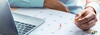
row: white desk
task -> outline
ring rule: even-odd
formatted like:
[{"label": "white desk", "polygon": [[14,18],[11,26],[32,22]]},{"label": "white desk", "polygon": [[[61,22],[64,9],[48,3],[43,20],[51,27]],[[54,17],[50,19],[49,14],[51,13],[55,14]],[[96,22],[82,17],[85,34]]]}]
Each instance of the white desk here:
[{"label": "white desk", "polygon": [[[32,32],[31,31],[30,35],[81,35],[83,33],[74,23],[74,17],[75,15],[68,13],[66,13],[59,11],[48,9],[16,9],[18,10],[14,10],[14,12],[22,14],[27,15],[34,17],[40,18],[45,20],[45,23],[43,24]],[[100,22],[96,23],[98,24],[93,28],[94,30],[94,28],[100,32],[100,31],[99,28],[100,30],[99,24],[100,26]]]}]

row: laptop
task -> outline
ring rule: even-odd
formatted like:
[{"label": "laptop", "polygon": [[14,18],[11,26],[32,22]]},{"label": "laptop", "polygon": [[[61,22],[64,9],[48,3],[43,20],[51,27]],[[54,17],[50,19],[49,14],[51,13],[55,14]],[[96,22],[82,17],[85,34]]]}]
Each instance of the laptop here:
[{"label": "laptop", "polygon": [[[0,0],[0,35],[29,35],[27,34],[34,30],[38,27],[43,23],[44,23],[44,20],[38,18],[27,16],[14,13],[13,14],[12,16],[9,6],[8,1],[9,0]],[[13,18],[14,16],[14,20]],[[24,18],[24,19],[23,20],[23,18]]]},{"label": "laptop", "polygon": [[18,33],[16,27],[14,23],[13,17],[12,17],[10,9],[8,5],[8,1],[6,0],[0,0],[0,35],[18,35]]}]

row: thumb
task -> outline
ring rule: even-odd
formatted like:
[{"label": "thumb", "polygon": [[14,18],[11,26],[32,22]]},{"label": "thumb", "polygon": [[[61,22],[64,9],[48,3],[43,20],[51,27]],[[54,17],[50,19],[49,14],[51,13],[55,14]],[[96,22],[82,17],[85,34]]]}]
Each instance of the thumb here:
[{"label": "thumb", "polygon": [[83,11],[78,14],[76,14],[75,18],[78,22],[79,19],[80,21],[83,14],[84,16],[85,11],[84,9]]},{"label": "thumb", "polygon": [[81,14],[77,14],[75,17],[75,21],[79,21],[81,16]]}]

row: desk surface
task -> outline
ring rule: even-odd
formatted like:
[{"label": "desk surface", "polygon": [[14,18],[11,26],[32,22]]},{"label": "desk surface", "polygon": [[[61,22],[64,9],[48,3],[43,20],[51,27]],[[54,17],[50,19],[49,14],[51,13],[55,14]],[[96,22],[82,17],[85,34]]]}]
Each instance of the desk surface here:
[{"label": "desk surface", "polygon": [[[76,15],[72,14],[63,12],[55,10],[47,9],[18,9],[14,10],[14,12],[22,14],[27,15],[34,17],[40,18],[45,20],[45,23],[43,24],[32,32],[31,31],[30,35],[81,35],[83,33],[74,23],[74,16]],[[100,22],[96,22],[98,23],[92,28],[99,31],[100,33],[100,31],[99,28],[100,30],[99,24],[100,26]],[[13,10],[12,9],[12,11],[13,11]]]}]

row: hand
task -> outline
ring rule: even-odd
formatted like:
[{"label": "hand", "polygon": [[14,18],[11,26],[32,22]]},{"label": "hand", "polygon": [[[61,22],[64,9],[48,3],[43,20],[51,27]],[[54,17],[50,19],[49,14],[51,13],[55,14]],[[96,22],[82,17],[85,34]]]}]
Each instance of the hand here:
[{"label": "hand", "polygon": [[44,7],[47,8],[58,10],[62,11],[67,12],[70,10],[62,4],[64,3],[62,3],[58,0],[45,0],[45,4]]},{"label": "hand", "polygon": [[75,24],[81,29],[85,31],[88,30],[95,25],[97,21],[96,14],[93,8],[91,7],[87,7],[89,8],[84,9],[82,12],[77,15],[76,14],[75,20]]}]

